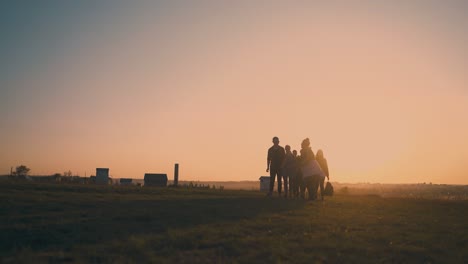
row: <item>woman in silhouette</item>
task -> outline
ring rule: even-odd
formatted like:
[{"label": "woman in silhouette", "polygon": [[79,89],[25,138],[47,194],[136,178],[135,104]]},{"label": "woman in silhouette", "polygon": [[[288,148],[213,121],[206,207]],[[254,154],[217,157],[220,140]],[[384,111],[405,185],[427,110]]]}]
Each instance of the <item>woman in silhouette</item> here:
[{"label": "woman in silhouette", "polygon": [[[303,188],[301,188],[301,196],[304,197],[305,188],[306,189],[307,189],[309,196],[309,200],[313,200],[316,199],[317,189],[318,182],[315,176],[316,175],[303,175]],[[309,138],[307,138],[302,141],[300,153],[301,153],[301,166],[303,167],[305,166],[312,161],[315,160],[315,156],[310,146],[310,142]]]},{"label": "woman in silhouette", "polygon": [[290,180],[290,196],[296,198],[300,197],[299,196],[299,192],[302,181],[302,177],[300,173],[300,158],[297,154],[297,150],[293,150],[294,164],[294,171],[292,176]]},{"label": "woman in silhouette", "polygon": [[[329,173],[328,166],[326,158],[325,158],[322,150],[320,148],[317,152],[316,157],[316,159],[319,164],[321,168],[324,173],[324,176],[326,176],[329,181]],[[321,177],[320,177],[319,181],[320,191],[322,202],[324,199],[324,194],[323,196],[324,188],[324,183],[325,177]],[[317,189],[316,192],[318,191]]]}]

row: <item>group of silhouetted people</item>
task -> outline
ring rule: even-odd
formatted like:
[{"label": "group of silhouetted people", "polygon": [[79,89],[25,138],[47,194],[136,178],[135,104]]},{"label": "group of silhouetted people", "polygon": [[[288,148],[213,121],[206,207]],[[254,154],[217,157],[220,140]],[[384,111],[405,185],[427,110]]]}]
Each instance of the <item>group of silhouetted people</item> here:
[{"label": "group of silhouetted people", "polygon": [[327,161],[324,156],[322,150],[318,150],[315,156],[311,148],[309,138],[304,139],[301,144],[300,154],[298,157],[296,149],[291,152],[291,148],[288,144],[284,148],[280,146],[278,137],[273,137],[273,146],[268,149],[267,162],[267,172],[270,172],[270,183],[268,196],[272,196],[274,187],[275,177],[277,180],[277,188],[279,196],[283,196],[282,191],[284,185],[284,198],[306,198],[306,192],[307,190],[309,200],[317,200],[318,189],[320,188],[320,196],[322,201],[324,198],[324,181],[326,176],[329,181],[329,174]]}]

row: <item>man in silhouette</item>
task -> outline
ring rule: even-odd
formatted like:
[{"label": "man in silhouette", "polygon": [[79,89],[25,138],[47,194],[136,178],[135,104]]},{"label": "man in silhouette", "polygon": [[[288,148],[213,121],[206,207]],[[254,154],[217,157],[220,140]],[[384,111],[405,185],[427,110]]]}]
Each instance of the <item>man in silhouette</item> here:
[{"label": "man in silhouette", "polygon": [[301,182],[301,175],[299,174],[300,168],[299,158],[297,155],[297,150],[293,150],[292,155],[293,153],[294,162],[294,166],[292,174],[289,181],[290,187],[290,197],[294,197],[295,198],[299,197],[299,190]]},{"label": "man in silhouette", "polygon": [[266,172],[270,172],[270,186],[268,196],[272,196],[274,186],[275,178],[276,176],[278,182],[277,187],[279,196],[281,196],[282,184],[281,180],[282,176],[282,168],[285,156],[285,149],[279,145],[279,137],[273,137],[273,146],[268,149],[267,162],[267,167]]},{"label": "man in silhouette", "polygon": [[[296,172],[296,162],[295,157],[291,151],[291,147],[288,145],[285,146],[285,151],[286,151],[284,160],[282,168],[282,178],[284,182],[284,188],[285,198],[287,198],[289,192],[289,195],[292,195],[292,187],[294,183],[294,181],[293,177],[295,176]],[[288,187],[288,183],[289,185],[291,188]]]}]

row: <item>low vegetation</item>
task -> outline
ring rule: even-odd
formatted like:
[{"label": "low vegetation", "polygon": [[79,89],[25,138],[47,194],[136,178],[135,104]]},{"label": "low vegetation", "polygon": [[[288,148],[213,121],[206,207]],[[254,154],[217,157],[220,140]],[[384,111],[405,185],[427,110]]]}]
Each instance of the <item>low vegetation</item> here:
[{"label": "low vegetation", "polygon": [[163,262],[194,263],[397,263],[468,263],[468,200],[455,200],[410,198],[387,198],[376,195],[347,195],[338,193],[322,202],[268,198],[261,192],[192,188],[149,188],[133,186],[105,186],[62,184],[29,183],[2,181],[0,185],[0,254],[2,263],[47,263],[74,262],[97,263],[159,263]]}]

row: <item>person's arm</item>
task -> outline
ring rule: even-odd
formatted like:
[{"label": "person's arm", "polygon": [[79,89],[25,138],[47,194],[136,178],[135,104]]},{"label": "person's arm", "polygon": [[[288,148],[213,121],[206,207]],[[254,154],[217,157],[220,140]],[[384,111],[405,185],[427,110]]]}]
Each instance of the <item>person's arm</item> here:
[{"label": "person's arm", "polygon": [[268,151],[267,158],[267,167],[266,172],[269,172],[270,163],[271,163],[270,151]]},{"label": "person's arm", "polygon": [[326,175],[328,180],[329,180],[329,173],[328,164],[326,159],[324,159],[324,164],[325,166],[324,171]]}]

